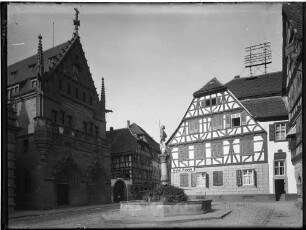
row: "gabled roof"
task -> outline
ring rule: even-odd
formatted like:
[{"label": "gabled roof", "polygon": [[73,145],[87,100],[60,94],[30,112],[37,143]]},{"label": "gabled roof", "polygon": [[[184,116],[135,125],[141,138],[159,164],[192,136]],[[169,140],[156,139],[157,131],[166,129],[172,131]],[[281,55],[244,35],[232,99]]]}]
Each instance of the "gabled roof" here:
[{"label": "gabled roof", "polygon": [[303,3],[301,2],[291,2],[289,3],[283,3],[283,8],[282,6],[283,12],[283,14],[285,14],[288,20],[291,20],[290,24],[291,24],[293,28],[297,30],[297,38],[300,40],[302,40],[303,36]]},{"label": "gabled roof", "polygon": [[255,120],[264,121],[280,120],[284,120],[288,119],[288,112],[286,108],[285,103],[281,97],[282,96],[278,96],[274,97],[266,97],[262,98],[248,99],[240,101],[252,115]]},{"label": "gabled roof", "polygon": [[216,92],[223,91],[227,88],[215,78],[213,78],[200,89],[195,92],[194,92],[193,96],[196,97],[205,96],[203,95],[211,94]]},{"label": "gabled roof", "polygon": [[234,79],[224,85],[239,99],[239,100],[247,98],[256,98],[270,96],[274,96],[281,95],[282,85],[282,72],[273,72],[275,73],[270,73],[262,75],[251,77],[242,78]]},{"label": "gabled roof", "polygon": [[112,144],[111,149],[112,156],[113,155],[120,154],[134,150],[135,145],[138,141],[142,141],[147,142],[150,146],[152,148],[158,151],[159,151],[159,145],[152,137],[139,126],[135,123],[134,123],[129,126],[129,128],[124,128],[106,132],[107,138]]},{"label": "gabled roof", "polygon": [[[37,76],[37,54],[22,60],[9,66],[8,66],[7,70],[8,74],[7,79],[8,86],[21,82],[34,77]],[[44,64],[44,72],[46,73],[57,66],[75,41],[77,41],[79,37],[77,36],[75,37],[74,37],[70,40],[59,45],[49,49],[43,52]],[[12,72],[15,72],[14,76],[10,76]],[[29,68],[29,66],[33,66],[31,65],[36,65],[32,68]],[[53,61],[49,62],[49,60],[51,57]]]}]

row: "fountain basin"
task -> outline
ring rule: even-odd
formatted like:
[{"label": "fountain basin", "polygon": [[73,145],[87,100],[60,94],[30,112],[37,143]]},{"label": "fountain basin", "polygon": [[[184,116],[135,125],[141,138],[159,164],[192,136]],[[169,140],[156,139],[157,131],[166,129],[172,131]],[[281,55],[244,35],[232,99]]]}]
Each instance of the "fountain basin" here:
[{"label": "fountain basin", "polygon": [[211,204],[212,200],[196,201],[190,201],[178,203],[166,202],[147,202],[138,200],[136,201],[124,201],[120,202],[120,212],[123,217],[153,217],[151,216],[160,217],[176,216],[183,215],[189,215],[202,214],[211,211]]}]

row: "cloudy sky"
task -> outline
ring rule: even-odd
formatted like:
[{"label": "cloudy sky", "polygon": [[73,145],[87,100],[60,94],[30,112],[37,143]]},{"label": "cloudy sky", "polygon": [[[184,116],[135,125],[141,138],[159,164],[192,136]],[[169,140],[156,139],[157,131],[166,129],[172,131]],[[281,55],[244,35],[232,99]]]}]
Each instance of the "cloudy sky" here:
[{"label": "cloudy sky", "polygon": [[[165,125],[168,138],[176,130],[192,99],[192,94],[208,82],[211,78],[215,77],[222,83],[227,83],[236,75],[243,77],[249,76],[249,70],[244,67],[245,47],[270,41],[272,49],[272,63],[268,68],[268,72],[281,71],[282,27],[281,4],[275,3],[243,3],[239,4],[227,3],[201,4],[197,3],[181,4],[105,4],[100,3],[82,4],[69,4],[14,3],[8,5],[8,65],[16,62],[36,53],[39,33],[43,38],[43,50],[51,48],[70,39],[73,31],[74,8],[77,7],[80,12],[79,17],[81,24],[79,31],[84,51],[99,95],[101,86],[101,78],[105,77],[106,91],[106,106],[115,112],[107,114],[107,127],[121,128],[126,127],[126,121],[135,122],[147,131],[155,140],[159,141],[158,119]],[[261,74],[261,70],[257,70],[256,75]],[[53,23],[54,25],[54,40],[53,37]]]}]

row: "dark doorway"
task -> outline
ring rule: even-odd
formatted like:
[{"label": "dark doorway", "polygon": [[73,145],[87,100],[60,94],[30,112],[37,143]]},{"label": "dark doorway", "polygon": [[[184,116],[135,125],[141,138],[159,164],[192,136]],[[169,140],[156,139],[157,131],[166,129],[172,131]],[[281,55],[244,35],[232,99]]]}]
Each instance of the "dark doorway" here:
[{"label": "dark doorway", "polygon": [[57,204],[60,205],[68,205],[69,203],[68,196],[69,198],[69,185],[67,184],[57,184]]},{"label": "dark doorway", "polygon": [[114,188],[114,202],[119,202],[124,200],[125,184],[123,181],[119,180],[115,183]]},{"label": "dark doorway", "polygon": [[285,194],[284,183],[284,179],[278,179],[276,180],[275,181],[275,195],[276,201],[279,201],[282,194]]}]

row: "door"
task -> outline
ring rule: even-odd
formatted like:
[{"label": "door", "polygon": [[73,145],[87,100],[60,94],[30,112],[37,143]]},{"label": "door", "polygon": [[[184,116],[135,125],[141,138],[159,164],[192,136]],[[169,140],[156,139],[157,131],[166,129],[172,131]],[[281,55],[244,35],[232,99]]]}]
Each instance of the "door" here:
[{"label": "door", "polygon": [[284,184],[284,179],[279,179],[275,180],[275,196],[277,202],[280,199],[281,195],[285,193]]},{"label": "door", "polygon": [[69,203],[69,198],[68,200],[69,194],[69,185],[67,184],[57,184],[57,204],[60,205],[68,205]]},{"label": "door", "polygon": [[114,202],[119,202],[124,200],[125,187],[125,183],[123,181],[119,180],[115,183],[114,188],[114,193],[113,191],[114,197]]}]

